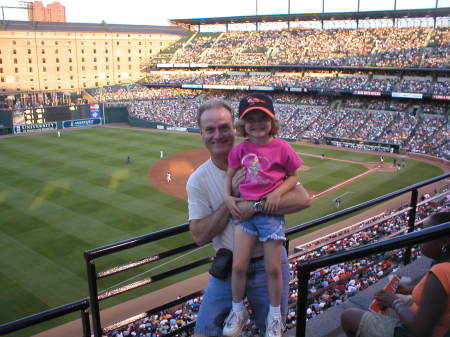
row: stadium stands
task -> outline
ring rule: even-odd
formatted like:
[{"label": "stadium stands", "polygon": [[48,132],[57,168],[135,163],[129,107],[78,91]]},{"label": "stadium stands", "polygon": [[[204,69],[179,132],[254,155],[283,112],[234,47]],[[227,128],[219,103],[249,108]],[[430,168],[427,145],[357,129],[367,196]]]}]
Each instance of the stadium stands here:
[{"label": "stadium stands", "polygon": [[166,84],[170,83],[175,85],[190,84],[243,85],[275,86],[280,88],[293,87],[309,89],[336,91],[334,90],[375,90],[383,92],[401,92],[430,94],[446,94],[449,92],[450,82],[448,79],[437,82],[433,82],[425,77],[415,77],[415,79],[401,78],[378,78],[374,76],[341,73],[336,76],[334,72],[321,73],[315,72],[279,73],[273,74],[267,73],[254,75],[243,72],[239,73],[227,71],[214,72],[198,71],[170,71],[159,72],[153,71],[147,76],[145,80],[151,83]]},{"label": "stadium stands", "polygon": [[[193,39],[176,50],[173,57],[168,63],[196,63],[246,65],[287,65],[358,66],[393,67],[411,67],[444,68],[448,67],[448,60],[450,36],[447,27],[430,28],[412,27],[405,28],[385,27],[383,28],[315,30],[300,28],[254,32],[197,33]],[[150,62],[154,64],[159,62],[160,54],[157,59]]]},{"label": "stadium stands", "polygon": [[[423,107],[424,114],[420,116],[412,116],[409,111],[409,106],[405,104],[381,100],[368,102],[356,98],[336,105],[334,101],[326,105],[326,101],[322,98],[316,99],[312,97],[292,99],[292,95],[288,103],[276,103],[282,127],[280,136],[297,139],[312,139],[319,140],[326,136],[350,139],[368,140],[401,145],[404,150],[419,153],[424,153],[443,158],[450,158],[449,131],[449,126],[445,123],[444,110],[448,108],[444,105],[427,105]],[[155,122],[161,122],[180,127],[196,127],[195,112],[199,104],[207,97],[200,95],[194,99],[176,99],[164,101],[159,100],[139,101],[130,102],[128,106],[130,116]],[[241,94],[218,93],[214,94],[229,99],[235,107]],[[275,102],[286,102],[285,96],[276,94],[272,96]],[[351,106],[362,107],[366,109],[356,108]]]}]

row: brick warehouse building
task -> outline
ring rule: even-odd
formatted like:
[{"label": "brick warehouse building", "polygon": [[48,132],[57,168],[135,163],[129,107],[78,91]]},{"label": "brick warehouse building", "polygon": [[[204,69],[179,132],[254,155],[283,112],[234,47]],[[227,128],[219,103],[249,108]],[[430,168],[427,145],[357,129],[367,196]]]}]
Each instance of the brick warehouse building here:
[{"label": "brick warehouse building", "polygon": [[31,21],[59,22],[66,22],[65,11],[65,7],[58,2],[54,2],[45,7],[41,1],[35,1],[32,3],[27,3],[28,11],[28,20]]},{"label": "brick warehouse building", "polygon": [[141,78],[141,68],[152,57],[157,55],[160,50],[167,47],[189,32],[181,27],[135,25],[45,22],[11,21],[1,21],[0,26],[0,92],[9,92],[35,90],[80,91],[85,88],[133,82]]}]

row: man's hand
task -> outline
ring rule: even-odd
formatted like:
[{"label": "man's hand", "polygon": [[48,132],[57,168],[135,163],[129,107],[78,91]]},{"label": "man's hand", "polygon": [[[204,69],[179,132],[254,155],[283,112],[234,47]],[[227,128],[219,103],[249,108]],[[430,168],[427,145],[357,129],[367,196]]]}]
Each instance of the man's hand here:
[{"label": "man's hand", "polygon": [[235,173],[232,179],[232,192],[233,196],[237,196],[236,197],[240,195],[239,190],[239,186],[243,181],[245,177],[245,168],[241,168]]},{"label": "man's hand", "polygon": [[251,201],[243,200],[244,201],[239,201],[237,204],[240,210],[241,217],[240,220],[246,220],[250,218],[255,214],[254,203],[255,202]]},{"label": "man's hand", "polygon": [[243,200],[243,199],[231,196],[226,196],[225,199],[225,203],[233,218],[237,219],[241,219],[241,212],[237,204],[238,202]]},{"label": "man's hand", "polygon": [[265,200],[264,205],[263,212],[267,214],[275,214],[278,209],[281,198],[281,194],[275,190],[265,196]]}]

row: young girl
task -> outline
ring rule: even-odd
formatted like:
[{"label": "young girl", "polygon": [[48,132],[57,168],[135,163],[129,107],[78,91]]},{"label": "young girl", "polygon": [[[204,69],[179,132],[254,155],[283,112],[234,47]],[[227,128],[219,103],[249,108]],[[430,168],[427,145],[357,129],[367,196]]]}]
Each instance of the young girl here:
[{"label": "young girl", "polygon": [[284,226],[284,217],[280,215],[272,215],[277,211],[279,202],[282,195],[293,188],[298,182],[297,174],[302,162],[287,142],[275,137],[279,129],[271,99],[263,94],[254,94],[244,97],[241,101],[239,107],[239,120],[236,125],[238,133],[248,139],[234,147],[230,153],[227,174],[225,182],[225,201],[233,218],[240,219],[240,213],[237,203],[241,198],[232,197],[231,185],[232,179],[236,172],[243,166],[246,171],[245,179],[239,187],[240,194],[243,199],[255,201],[260,213],[255,214],[251,219],[240,222],[240,226],[236,228],[233,258],[232,281],[232,309],[226,320],[223,332],[223,336],[235,336],[239,335],[245,320],[245,310],[243,301],[246,284],[246,272],[257,239],[263,242],[265,266],[268,282],[270,306],[266,322],[266,336],[281,336],[281,316],[280,307],[282,287],[281,258],[283,243],[285,239]]}]

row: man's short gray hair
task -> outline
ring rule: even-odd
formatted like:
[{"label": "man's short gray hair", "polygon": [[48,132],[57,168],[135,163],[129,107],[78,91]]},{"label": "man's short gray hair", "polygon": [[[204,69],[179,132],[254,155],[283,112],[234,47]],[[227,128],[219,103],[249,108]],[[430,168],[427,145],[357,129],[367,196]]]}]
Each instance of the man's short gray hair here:
[{"label": "man's short gray hair", "polygon": [[207,110],[209,110],[215,108],[224,108],[230,112],[233,121],[233,111],[229,103],[222,99],[215,98],[207,101],[201,104],[198,109],[197,115],[197,119],[198,127],[201,128],[201,117],[203,113]]}]

